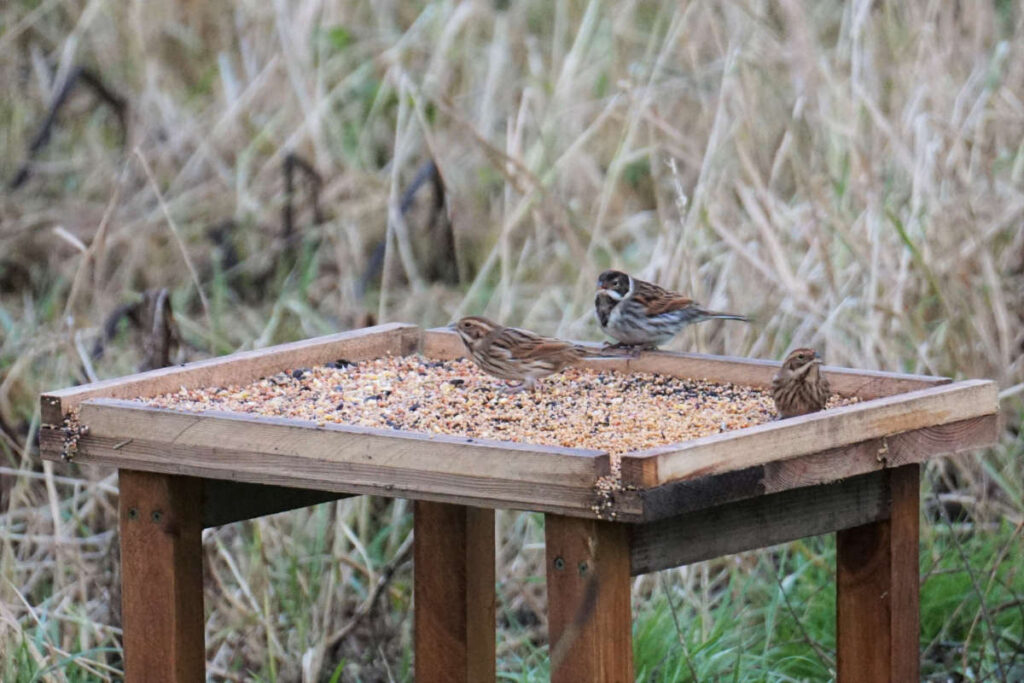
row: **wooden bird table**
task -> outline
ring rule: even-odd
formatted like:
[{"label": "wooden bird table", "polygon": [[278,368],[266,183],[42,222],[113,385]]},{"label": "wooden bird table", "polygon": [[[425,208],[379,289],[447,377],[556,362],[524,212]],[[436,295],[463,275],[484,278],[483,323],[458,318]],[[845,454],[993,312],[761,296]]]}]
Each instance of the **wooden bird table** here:
[{"label": "wooden bird table", "polygon": [[[244,383],[288,369],[329,362],[418,353],[438,360],[463,356],[462,344],[452,332],[390,324],[98,382],[42,395],[41,449],[53,461],[73,451],[78,463],[118,467],[125,669],[128,681],[201,681],[205,675],[201,529],[362,493],[414,499],[415,668],[418,682],[495,681],[495,507],[544,512],[552,681],[632,682],[630,577],[818,534],[837,532],[837,676],[840,681],[912,681],[918,679],[918,543],[920,463],[932,457],[988,445],[997,439],[997,397],[994,383],[825,367],[834,391],[861,399],[857,404],[622,456],[622,489],[611,496],[599,494],[595,483],[610,472],[607,453],[223,413],[183,413],[128,400],[191,388]],[[599,367],[767,387],[778,365],[773,362],[653,351]]]}]

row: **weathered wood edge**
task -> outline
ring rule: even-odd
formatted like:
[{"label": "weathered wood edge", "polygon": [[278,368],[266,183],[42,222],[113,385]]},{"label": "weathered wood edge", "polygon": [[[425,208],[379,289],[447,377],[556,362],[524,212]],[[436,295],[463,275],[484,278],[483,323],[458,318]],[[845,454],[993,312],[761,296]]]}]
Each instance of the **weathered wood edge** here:
[{"label": "weathered wood edge", "polygon": [[878,438],[998,413],[997,386],[991,380],[968,380],[878,399],[693,440],[622,455],[622,477],[624,485],[649,488],[672,482],[799,457],[846,446],[850,443]]},{"label": "weathered wood edge", "polygon": [[[772,378],[782,362],[760,359],[665,351],[642,351],[637,356],[614,360],[605,359],[583,363],[599,370],[614,370],[622,372],[646,372],[765,388],[770,387]],[[835,366],[823,366],[835,393],[867,400],[952,383],[950,378],[891,372],[853,369]],[[463,345],[457,334],[445,328],[431,328],[423,331],[420,351],[426,356],[440,360],[449,360],[465,356]],[[580,342],[584,345],[600,348],[601,344]]]},{"label": "weathered wood edge", "polygon": [[789,490],[824,484],[887,469],[924,461],[936,455],[956,453],[986,447],[997,441],[1000,427],[998,415],[984,415],[977,417],[868,440],[787,460],[777,461],[671,483],[651,488],[623,492],[617,495],[615,503],[629,510],[628,516],[634,516],[636,507],[641,507],[643,521],[652,522],[681,514],[756,497],[761,497]]},{"label": "weathered wood edge", "polygon": [[150,396],[177,390],[183,386],[189,388],[249,382],[264,376],[297,366],[319,364],[345,357],[349,360],[363,360],[389,353],[400,355],[416,352],[420,342],[420,330],[417,326],[401,323],[390,323],[259,349],[239,352],[227,355],[48,392],[41,395],[41,416],[43,425],[60,425],[66,414],[86,399],[98,397],[129,399]]},{"label": "weathered wood edge", "polygon": [[[550,511],[586,517],[596,516],[596,480],[607,473],[607,455],[602,452],[477,440],[447,436],[431,436],[332,424],[321,426],[303,421],[223,413],[188,414],[115,399],[91,399],[81,405],[80,418],[90,431],[79,439],[76,462],[130,469],[358,494],[372,494],[491,507]],[[46,429],[40,433],[41,452],[49,459],[59,458],[64,436],[60,430]],[[625,509],[622,516],[639,519],[639,510]]]},{"label": "weathered wood edge", "polygon": [[[341,464],[347,462],[382,463],[393,469],[414,462],[417,469],[431,470],[431,465],[439,465],[444,472],[449,461],[467,461],[487,471],[499,472],[504,468],[521,467],[517,460],[529,461],[536,469],[524,467],[522,481],[545,480],[550,476],[584,477],[592,484],[598,477],[609,474],[608,453],[601,451],[369,427],[339,423],[320,423],[308,420],[219,411],[193,413],[151,406],[131,400],[96,398],[82,402],[78,421],[89,430],[79,441],[80,446],[90,443],[90,436],[125,440],[119,451],[128,449],[134,441],[165,447],[185,446],[209,451],[228,450],[297,457],[325,452],[325,457]],[[57,459],[62,455],[48,446],[40,450],[45,459]],[[75,459],[84,462],[88,455]]]},{"label": "weathered wood edge", "polygon": [[[225,451],[222,460],[212,461],[189,448],[175,448],[168,452],[161,446],[136,441],[117,450],[113,439],[88,436],[82,439],[80,458],[83,463],[139,471],[144,471],[332,492],[351,495],[377,495],[390,498],[403,498],[490,508],[535,511],[594,518],[596,498],[591,488],[565,486],[558,483],[527,483],[460,475],[434,475],[428,472],[375,468],[371,471],[357,466],[346,468],[347,482],[331,479],[338,471],[338,464],[315,459],[282,457],[278,460],[287,473],[267,473],[266,469],[252,462],[252,453]],[[638,521],[642,518],[636,507],[625,510],[620,516],[620,521]],[[40,441],[56,443],[61,437],[53,430],[46,430]],[[169,457],[153,460],[152,452],[167,453]],[[423,479],[428,479],[431,488],[424,488]]]},{"label": "weathered wood edge", "polygon": [[887,473],[877,471],[830,483],[798,488],[718,506],[695,510],[654,522],[629,526],[631,575],[638,575],[840,530],[887,518],[891,509]]}]

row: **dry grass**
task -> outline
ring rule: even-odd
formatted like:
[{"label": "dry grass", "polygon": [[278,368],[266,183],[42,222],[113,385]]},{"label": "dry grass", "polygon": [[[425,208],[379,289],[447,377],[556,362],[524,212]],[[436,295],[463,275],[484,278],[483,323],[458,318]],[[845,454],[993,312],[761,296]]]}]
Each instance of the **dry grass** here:
[{"label": "dry grass", "polygon": [[[795,344],[816,346],[833,364],[996,379],[1006,388],[1007,435],[1000,449],[932,468],[924,560],[925,670],[1007,681],[1024,665],[1019,563],[1024,502],[1019,431],[1024,352],[1024,14],[1015,2],[662,2],[328,3],[315,0],[211,3],[11,0],[0,11],[0,179],[13,179],[66,76],[83,66],[128,103],[124,145],[116,109],[80,78],[19,188],[0,191],[0,652],[0,678],[117,679],[116,477],[90,469],[57,471],[36,455],[39,390],[135,370],[147,350],[125,329],[94,359],[89,353],[109,313],[147,289],[169,287],[181,339],[177,355],[192,358],[327,332],[376,318],[437,325],[464,313],[480,313],[552,334],[599,339],[590,309],[595,274],[610,264],[684,290],[710,306],[752,314],[756,326],[707,324],[677,339],[679,348],[777,358]],[[410,669],[406,504],[357,499],[206,532],[209,662],[215,677],[289,680],[406,678]],[[809,606],[827,590],[828,545],[811,543],[672,571],[636,582],[639,669],[664,680],[728,676],[828,676],[829,629],[801,602],[777,600],[810,581]],[[510,513],[499,515],[503,667],[525,681],[543,674],[538,518]],[[404,190],[426,160],[434,159],[447,190],[447,215],[431,220],[427,188],[405,215],[399,209]],[[291,153],[303,157],[320,175],[318,207],[309,199],[315,183],[299,173],[290,193],[280,171]],[[780,650],[772,605],[793,624],[794,650]],[[399,570],[371,605],[366,598],[389,567]],[[294,199],[292,238],[281,219],[289,196]],[[380,241],[382,277],[367,268]],[[449,216],[455,249],[444,248]]]}]

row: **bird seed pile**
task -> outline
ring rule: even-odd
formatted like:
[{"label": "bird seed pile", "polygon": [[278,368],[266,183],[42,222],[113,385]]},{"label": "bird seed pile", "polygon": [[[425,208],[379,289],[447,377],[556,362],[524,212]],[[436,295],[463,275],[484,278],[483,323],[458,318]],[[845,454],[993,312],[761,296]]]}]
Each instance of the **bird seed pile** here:
[{"label": "bird seed pile", "polygon": [[212,410],[311,420],[320,424],[333,423],[608,451],[615,455],[756,425],[776,418],[770,393],[754,388],[648,374],[626,374],[574,368],[542,380],[535,391],[509,394],[500,391],[507,384],[483,373],[469,360],[433,361],[420,356],[402,356],[351,363],[341,360],[327,365],[284,372],[241,386],[190,389],[142,400],[148,405],[192,412]]}]

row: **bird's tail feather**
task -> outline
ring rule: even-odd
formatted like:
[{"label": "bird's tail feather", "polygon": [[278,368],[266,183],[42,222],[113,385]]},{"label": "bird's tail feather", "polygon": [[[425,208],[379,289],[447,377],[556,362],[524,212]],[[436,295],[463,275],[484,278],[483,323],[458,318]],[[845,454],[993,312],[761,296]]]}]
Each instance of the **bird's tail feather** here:
[{"label": "bird's tail feather", "polygon": [[574,347],[581,352],[582,357],[588,360],[600,359],[617,360],[627,359],[636,356],[636,351],[632,349],[596,348],[581,346]]},{"label": "bird's tail feather", "polygon": [[716,311],[704,311],[704,317],[708,319],[721,319],[736,320],[746,322],[751,322],[751,318],[742,315]]}]

